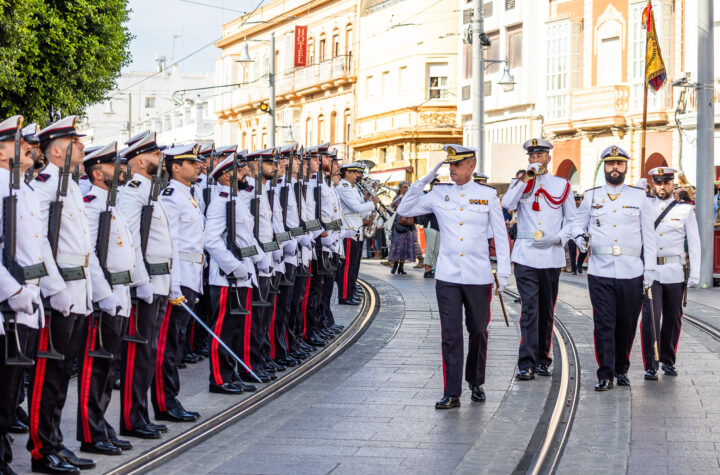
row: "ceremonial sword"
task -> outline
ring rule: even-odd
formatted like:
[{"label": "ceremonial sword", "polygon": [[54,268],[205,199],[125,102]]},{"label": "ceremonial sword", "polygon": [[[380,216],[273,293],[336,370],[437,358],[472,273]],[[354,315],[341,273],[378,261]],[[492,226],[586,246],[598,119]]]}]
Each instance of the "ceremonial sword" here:
[{"label": "ceremonial sword", "polygon": [[509,322],[504,302],[502,295],[502,293],[497,291],[499,288],[499,281],[497,275],[497,273],[495,269],[492,270],[496,286],[496,294],[498,295],[503,313],[506,324],[509,328]]}]

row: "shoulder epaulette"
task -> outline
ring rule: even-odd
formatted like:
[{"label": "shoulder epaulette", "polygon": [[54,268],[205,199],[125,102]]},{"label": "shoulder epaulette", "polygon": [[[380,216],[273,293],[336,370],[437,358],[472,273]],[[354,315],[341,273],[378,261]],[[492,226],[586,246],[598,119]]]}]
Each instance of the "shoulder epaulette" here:
[{"label": "shoulder epaulette", "polygon": [[349,184],[347,183],[343,183],[344,188],[345,187],[349,187]]},{"label": "shoulder epaulette", "polygon": [[174,190],[174,188],[170,187],[168,187],[164,189],[162,195],[165,196],[169,196],[173,194]]},{"label": "shoulder epaulette", "polygon": [[436,183],[432,186],[434,187],[439,186],[445,186],[450,185],[453,183],[442,182],[440,183]]},{"label": "shoulder epaulette", "polygon": [[226,198],[230,195],[227,192],[223,191],[219,193],[219,196],[223,198]]},{"label": "shoulder epaulette", "polygon": [[492,186],[485,184],[479,183],[475,183],[478,185],[489,188],[495,190],[496,190],[496,188]]},{"label": "shoulder epaulette", "polygon": [[140,186],[141,182],[142,181],[137,180],[133,180],[128,183],[127,186],[133,188],[137,188]]},{"label": "shoulder epaulette", "polygon": [[35,178],[35,180],[37,180],[41,182],[46,182],[51,176],[50,174],[44,173],[39,173]]},{"label": "shoulder epaulette", "polygon": [[88,180],[88,176],[87,175],[83,175],[79,178],[82,180]]},{"label": "shoulder epaulette", "polygon": [[94,200],[97,197],[94,195],[87,195],[83,197],[83,201],[87,203],[88,203]]},{"label": "shoulder epaulette", "polygon": [[695,203],[689,202],[677,202],[679,206],[680,205],[692,205]]},{"label": "shoulder epaulette", "polygon": [[248,186],[245,191],[250,192],[254,190],[254,186],[252,185],[248,185]]},{"label": "shoulder epaulette", "polygon": [[645,188],[638,187],[633,185],[628,185],[629,187],[641,190],[644,192],[645,192]]},{"label": "shoulder epaulette", "polygon": [[590,191],[601,188],[600,186],[596,186],[598,187],[591,188],[587,190],[586,189],[586,193],[588,191]]},{"label": "shoulder epaulette", "polygon": [[196,180],[196,183],[201,183],[202,181],[202,179],[198,177]]}]

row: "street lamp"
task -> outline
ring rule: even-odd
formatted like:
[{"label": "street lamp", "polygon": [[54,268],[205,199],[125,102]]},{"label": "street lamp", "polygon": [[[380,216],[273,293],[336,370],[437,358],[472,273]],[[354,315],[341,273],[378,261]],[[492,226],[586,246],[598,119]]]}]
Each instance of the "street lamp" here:
[{"label": "street lamp", "polygon": [[[270,146],[275,147],[276,142],[275,138],[276,132],[276,118],[275,114],[276,104],[275,75],[275,33],[272,31],[269,41],[270,47],[270,60],[269,83],[270,92],[269,107],[264,111],[269,113],[270,117]],[[248,64],[254,62],[254,59],[250,58],[248,41],[265,42],[269,40],[264,40],[257,39],[249,40],[245,38],[243,46],[243,51],[240,57],[236,62]]]}]

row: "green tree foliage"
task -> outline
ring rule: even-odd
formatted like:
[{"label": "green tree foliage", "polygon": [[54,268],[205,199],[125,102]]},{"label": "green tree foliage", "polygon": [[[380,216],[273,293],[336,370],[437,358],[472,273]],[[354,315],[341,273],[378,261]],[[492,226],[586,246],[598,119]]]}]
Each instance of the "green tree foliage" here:
[{"label": "green tree foliage", "polygon": [[81,114],[87,106],[102,101],[113,87],[122,69],[130,60],[128,46],[132,37],[125,25],[130,15],[126,0],[0,0],[0,118],[22,113],[28,121],[47,122],[49,107],[62,111],[62,115]]}]

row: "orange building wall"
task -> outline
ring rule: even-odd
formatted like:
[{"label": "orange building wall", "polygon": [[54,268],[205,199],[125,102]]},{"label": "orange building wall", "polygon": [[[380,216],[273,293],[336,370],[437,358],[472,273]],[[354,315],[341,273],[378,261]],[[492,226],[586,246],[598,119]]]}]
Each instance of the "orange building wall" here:
[{"label": "orange building wall", "polygon": [[561,163],[566,160],[571,160],[580,175],[581,171],[581,138],[566,140],[558,140],[553,142],[551,169],[553,174],[557,174]]},{"label": "orange building wall", "polygon": [[584,0],[574,0],[564,3],[560,3],[555,6],[551,6],[551,16],[554,8],[556,14],[552,17],[566,17],[575,19],[579,19],[583,18],[584,14]]}]

